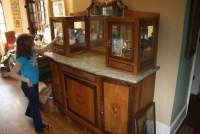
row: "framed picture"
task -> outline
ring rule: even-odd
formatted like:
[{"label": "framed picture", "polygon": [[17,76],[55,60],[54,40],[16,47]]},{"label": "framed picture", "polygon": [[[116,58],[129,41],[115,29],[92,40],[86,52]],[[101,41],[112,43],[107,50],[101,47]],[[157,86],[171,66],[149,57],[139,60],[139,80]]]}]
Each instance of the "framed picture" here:
[{"label": "framed picture", "polygon": [[53,15],[54,17],[59,16],[65,16],[65,4],[64,0],[60,0],[58,1],[52,1],[52,5]]},{"label": "framed picture", "polygon": [[19,14],[19,5],[16,3],[12,3],[11,8],[12,6],[12,11],[14,15],[17,14]]},{"label": "framed picture", "polygon": [[200,22],[199,15],[200,17],[200,10],[199,5],[200,7],[200,1],[198,0],[191,0],[190,14],[189,23],[189,32],[187,40],[187,46],[186,55],[186,59],[189,60],[196,52],[196,50],[198,42],[198,38],[200,26],[199,24]]},{"label": "framed picture", "polygon": [[21,25],[21,19],[14,19],[14,23],[16,27],[20,27]]},{"label": "framed picture", "polygon": [[156,130],[155,117],[155,102],[153,102],[147,109],[135,119],[135,133],[138,134],[156,134]]}]

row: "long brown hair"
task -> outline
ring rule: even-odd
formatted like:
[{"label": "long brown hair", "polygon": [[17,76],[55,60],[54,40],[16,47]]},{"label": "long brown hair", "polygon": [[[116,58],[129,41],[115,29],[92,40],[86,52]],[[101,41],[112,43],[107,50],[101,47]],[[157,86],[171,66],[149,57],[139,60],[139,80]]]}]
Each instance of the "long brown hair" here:
[{"label": "long brown hair", "polygon": [[20,56],[27,57],[27,59],[30,59],[31,56],[33,56],[33,52],[32,48],[34,44],[34,38],[31,34],[25,33],[26,34],[22,34],[18,36],[16,43],[16,58],[19,58]]}]

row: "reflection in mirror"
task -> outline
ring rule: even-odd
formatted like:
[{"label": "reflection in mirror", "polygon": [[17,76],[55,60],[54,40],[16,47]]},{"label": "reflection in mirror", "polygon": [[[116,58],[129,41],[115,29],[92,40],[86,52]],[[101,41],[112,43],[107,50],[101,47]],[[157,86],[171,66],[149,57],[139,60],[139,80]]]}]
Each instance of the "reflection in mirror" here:
[{"label": "reflection in mirror", "polygon": [[122,0],[109,0],[105,2],[100,1],[96,0],[92,0],[91,4],[87,8],[89,14],[87,15],[103,15],[109,17],[116,17],[123,16],[123,10],[129,9],[128,8],[128,7],[124,5],[121,1]]},{"label": "reflection in mirror", "polygon": [[121,9],[116,3],[115,5],[106,7],[101,7],[94,5],[94,7],[89,11],[90,13],[90,15],[103,15],[107,17],[118,17],[123,16],[123,9]]},{"label": "reflection in mirror", "polygon": [[94,40],[98,39],[103,38],[103,28],[104,28],[103,24],[104,24],[103,20],[93,20],[95,21],[90,21],[90,40]]},{"label": "reflection in mirror", "polygon": [[153,53],[153,26],[142,26],[141,29],[140,49],[140,55],[141,57],[145,57]]},{"label": "reflection in mirror", "polygon": [[90,48],[93,50],[100,52],[105,52],[104,37],[104,18],[106,18],[102,15],[98,16],[90,16],[90,20],[91,18],[90,23]]},{"label": "reflection in mirror", "polygon": [[63,30],[62,23],[60,22],[55,22],[53,23],[54,29],[54,37],[57,37],[58,36],[62,38],[60,40],[56,42],[56,44],[63,45]]}]

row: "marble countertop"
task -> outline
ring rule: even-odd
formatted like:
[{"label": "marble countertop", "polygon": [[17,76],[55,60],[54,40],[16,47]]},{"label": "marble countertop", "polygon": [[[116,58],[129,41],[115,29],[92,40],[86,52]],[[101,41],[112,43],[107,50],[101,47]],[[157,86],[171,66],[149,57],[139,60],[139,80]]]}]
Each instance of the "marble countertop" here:
[{"label": "marble countertop", "polygon": [[127,81],[133,83],[137,83],[151,74],[160,69],[160,67],[158,66],[156,66],[141,74],[137,76],[133,76],[133,75],[121,72],[108,68],[106,68],[105,56],[103,55],[92,53],[89,52],[77,55],[72,57],[68,57],[56,54],[52,52],[48,52],[44,53],[45,56],[59,63],[66,65],[88,72],[98,75],[102,76],[106,76],[117,79]]}]

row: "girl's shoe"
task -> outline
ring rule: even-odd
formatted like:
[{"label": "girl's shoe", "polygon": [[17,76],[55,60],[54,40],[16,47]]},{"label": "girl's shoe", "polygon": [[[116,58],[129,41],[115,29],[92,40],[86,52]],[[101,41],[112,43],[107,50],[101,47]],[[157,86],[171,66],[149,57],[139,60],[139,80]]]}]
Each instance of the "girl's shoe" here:
[{"label": "girl's shoe", "polygon": [[47,127],[44,128],[44,131],[48,130],[53,127],[51,126],[53,125],[49,124],[45,126]]}]

